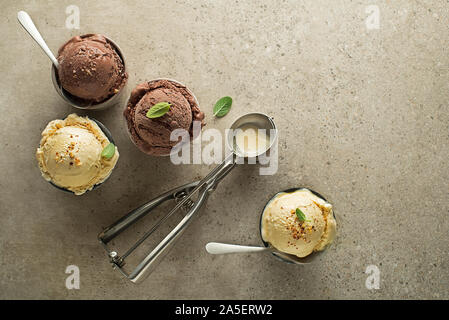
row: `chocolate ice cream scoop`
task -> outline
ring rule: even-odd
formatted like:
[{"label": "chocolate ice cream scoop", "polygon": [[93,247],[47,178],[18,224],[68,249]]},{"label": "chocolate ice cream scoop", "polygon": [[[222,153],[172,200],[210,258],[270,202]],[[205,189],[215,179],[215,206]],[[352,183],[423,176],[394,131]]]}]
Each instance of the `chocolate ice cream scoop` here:
[{"label": "chocolate ice cream scoop", "polygon": [[[200,111],[197,101],[191,92],[184,86],[176,81],[162,79],[143,83],[137,86],[132,92],[126,108],[124,114],[132,140],[140,150],[150,155],[168,155],[173,147],[179,142],[177,141],[170,141],[171,132],[177,129],[183,129],[189,132],[192,138],[193,134],[192,125],[193,121],[200,121],[203,126],[204,113]],[[150,108],[160,102],[166,102],[171,105],[169,111],[161,117],[149,119],[146,115]]]},{"label": "chocolate ice cream scoop", "polygon": [[59,64],[58,73],[59,80],[63,88],[75,97],[96,103],[103,101],[115,94],[123,87],[126,82],[128,76],[125,70],[123,62],[115,49],[103,35],[95,34],[80,36],[76,36],[72,38],[59,49],[58,54],[58,60]]}]

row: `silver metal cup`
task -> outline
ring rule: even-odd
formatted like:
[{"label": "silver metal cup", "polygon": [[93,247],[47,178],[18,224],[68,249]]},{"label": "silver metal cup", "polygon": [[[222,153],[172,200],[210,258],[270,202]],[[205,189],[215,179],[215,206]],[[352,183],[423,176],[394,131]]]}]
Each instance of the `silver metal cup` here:
[{"label": "silver metal cup", "polygon": [[[291,193],[303,189],[307,189],[315,195],[323,200],[327,201],[322,195],[310,189],[304,187],[304,188],[298,187],[300,188],[291,188],[277,193],[270,198],[270,199],[265,205],[261,213],[259,227],[260,237],[262,241],[264,246],[268,248],[273,248],[272,255],[278,259],[284,262],[292,264],[298,264],[298,265],[311,263],[325,251],[316,251],[305,257],[301,258],[291,254],[285,253],[275,249],[271,245],[271,244],[265,241],[262,236],[262,232],[263,216],[266,208],[279,194],[284,193]],[[334,217],[335,219],[335,215],[333,212]]]},{"label": "silver metal cup", "polygon": [[[235,155],[242,158],[257,157],[271,149],[277,138],[277,129],[276,125],[271,117],[263,113],[253,112],[244,115],[236,119],[231,126],[229,133],[226,139],[227,145],[230,150],[232,150]],[[259,129],[265,130],[270,140],[269,146],[255,154],[250,154],[246,153],[242,150],[240,150],[236,144],[235,138],[236,136],[237,130],[246,125],[253,125]]]},{"label": "silver metal cup", "polygon": [[[125,80],[126,82],[120,89],[120,91],[103,101],[98,103],[94,103],[77,97],[71,94],[62,87],[59,81],[58,74],[56,67],[52,64],[51,72],[51,76],[54,87],[57,92],[62,99],[67,103],[76,108],[86,110],[96,110],[105,109],[114,105],[118,103],[123,92],[127,84],[127,79]],[[119,46],[112,40],[104,35],[106,39],[112,46],[115,50],[122,61],[124,69],[126,73],[126,64],[124,56]],[[86,37],[93,35],[94,34],[86,34],[81,36],[81,38]]]},{"label": "silver metal cup", "polygon": [[[115,144],[111,132],[99,121],[95,119],[91,118],[88,118],[91,120],[95,122],[103,132],[111,143]],[[67,189],[59,186],[52,182],[53,181],[48,181],[51,185],[60,190],[66,192],[70,193],[74,193],[74,192]],[[92,189],[86,192],[92,191],[96,189],[102,185],[109,177],[109,175],[105,180],[98,184],[94,185]]]}]

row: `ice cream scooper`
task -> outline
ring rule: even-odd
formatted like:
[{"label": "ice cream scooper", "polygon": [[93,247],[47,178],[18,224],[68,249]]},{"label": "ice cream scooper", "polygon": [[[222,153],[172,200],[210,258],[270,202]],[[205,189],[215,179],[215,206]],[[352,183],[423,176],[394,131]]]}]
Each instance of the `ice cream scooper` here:
[{"label": "ice cream scooper", "polygon": [[308,264],[310,261],[309,257],[301,258],[301,259],[291,255],[283,253],[271,246],[262,247],[258,246],[251,246],[231,244],[214,242],[210,242],[206,244],[206,249],[208,253],[216,255],[227,254],[231,254],[246,253],[244,254],[253,253],[271,253],[275,256],[286,262],[296,264]]},{"label": "ice cream scooper", "polygon": [[[232,151],[221,164],[216,167],[203,179],[173,189],[157,197],[132,211],[114,223],[98,235],[99,240],[104,247],[114,268],[118,269],[122,274],[132,282],[137,283],[144,279],[154,268],[167,252],[170,247],[186,228],[191,221],[193,216],[197,213],[209,195],[216,187],[219,182],[235,167],[236,163],[243,163],[238,159],[252,158],[258,161],[259,157],[269,151],[277,139],[277,131],[276,126],[272,118],[262,113],[248,113],[234,121],[226,138],[227,146]],[[107,245],[122,232],[167,200],[175,200],[176,205],[165,215],[133,245],[125,253],[120,254]],[[186,214],[179,224],[142,260],[132,272],[124,271],[125,259],[132,253],[147,239],[175,212],[180,209],[186,210]],[[260,148],[256,151],[246,152],[240,148],[236,142],[237,136],[242,130],[236,130],[249,125],[264,130],[267,134],[267,143],[264,148]],[[198,192],[197,199],[191,198]]]}]

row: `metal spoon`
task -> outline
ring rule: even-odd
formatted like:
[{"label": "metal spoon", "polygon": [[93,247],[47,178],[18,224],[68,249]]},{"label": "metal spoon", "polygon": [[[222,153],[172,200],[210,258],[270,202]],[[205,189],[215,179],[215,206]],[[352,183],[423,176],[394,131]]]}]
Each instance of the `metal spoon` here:
[{"label": "metal spoon", "polygon": [[[212,242],[206,244],[206,251],[211,254],[221,254],[244,253],[259,253],[263,252],[266,253],[271,253],[283,261],[288,263],[299,264],[307,264],[311,262],[307,257],[303,258],[298,258],[280,251],[271,246],[265,247],[249,246],[229,244]],[[301,259],[301,261],[298,260]]]},{"label": "metal spoon", "polygon": [[19,11],[17,16],[19,21],[22,26],[37,43],[43,50],[45,53],[50,59],[55,67],[58,68],[59,65],[57,60],[49,48],[39,32],[36,27],[28,13],[24,11]]}]

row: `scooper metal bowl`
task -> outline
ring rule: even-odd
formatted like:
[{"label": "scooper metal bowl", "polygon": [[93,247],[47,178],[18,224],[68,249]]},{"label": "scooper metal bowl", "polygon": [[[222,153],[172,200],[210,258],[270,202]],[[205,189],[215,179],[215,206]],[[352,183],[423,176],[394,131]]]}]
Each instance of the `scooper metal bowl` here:
[{"label": "scooper metal bowl", "polygon": [[[106,251],[114,268],[118,269],[124,276],[134,283],[138,283],[151,273],[173,244],[183,232],[204,203],[210,193],[214,191],[219,182],[234,168],[237,163],[243,163],[242,159],[251,158],[257,161],[260,155],[268,153],[277,139],[277,128],[272,118],[262,113],[248,113],[234,121],[226,138],[228,148],[232,151],[221,164],[216,167],[207,175],[202,180],[189,183],[170,190],[139,207],[133,210],[100,233],[98,237]],[[175,206],[165,215],[133,245],[125,253],[121,254],[107,246],[110,242],[129,227],[148,214],[160,205],[169,200],[175,200]],[[126,272],[123,268],[126,262],[126,258],[132,253],[162,225],[174,213],[181,208],[187,212],[184,217],[175,227],[131,272]],[[237,147],[235,140],[236,130],[246,125],[251,125],[261,129],[265,129],[269,138],[269,143],[267,147],[255,153],[249,155]],[[194,201],[192,197],[198,192],[198,197]]]}]

